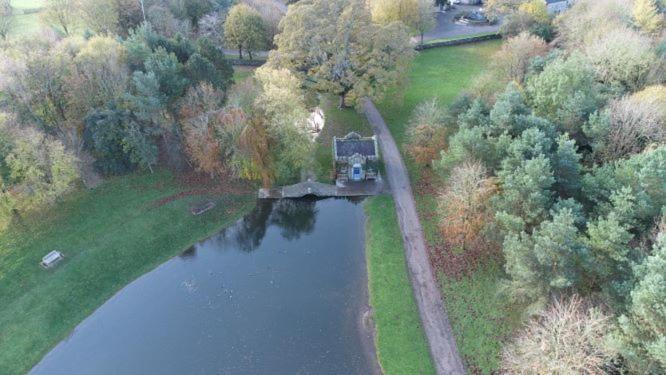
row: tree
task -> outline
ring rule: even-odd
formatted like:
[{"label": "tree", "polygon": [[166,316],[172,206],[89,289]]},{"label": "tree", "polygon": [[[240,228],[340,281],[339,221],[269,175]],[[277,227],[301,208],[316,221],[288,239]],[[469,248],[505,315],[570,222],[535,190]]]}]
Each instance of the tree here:
[{"label": "tree", "polygon": [[507,83],[511,81],[515,81],[520,84],[524,81],[526,75],[531,61],[534,57],[545,55],[548,51],[548,47],[542,38],[531,35],[525,31],[509,39],[502,45],[501,50],[495,53],[491,61],[491,66],[493,79],[498,79]]},{"label": "tree", "polygon": [[27,128],[16,132],[12,150],[5,159],[10,172],[9,177],[10,188],[9,193],[14,201],[14,208],[19,212],[35,209],[53,203],[59,198],[73,189],[78,178],[77,162],[75,156],[66,150],[62,143],[56,140],[49,138],[44,134],[31,128]]},{"label": "tree", "polygon": [[663,27],[664,19],[658,8],[657,3],[653,0],[636,0],[633,2],[632,15],[635,24],[643,31],[648,34],[658,34]]},{"label": "tree", "polygon": [[263,23],[265,28],[266,38],[269,47],[273,47],[274,38],[279,32],[279,24],[285,14],[285,11],[279,2],[276,2],[272,0],[244,0],[242,1],[258,11],[264,21]]},{"label": "tree", "polygon": [[476,245],[483,228],[491,222],[492,214],[489,208],[489,199],[496,191],[496,186],[494,180],[487,177],[487,170],[480,162],[468,161],[454,168],[445,189],[440,196],[439,202],[440,216],[440,226],[443,237],[449,245],[467,250],[472,246]]},{"label": "tree", "polygon": [[129,73],[126,67],[126,52],[124,46],[113,37],[105,36],[94,36],[86,41],[73,59],[73,68],[66,82],[68,89],[66,93],[71,113],[78,119],[83,119],[92,108],[100,108],[121,97],[128,90]]},{"label": "tree", "polygon": [[221,174],[224,170],[224,165],[221,144],[216,137],[216,133],[226,130],[219,128],[224,126],[222,119],[225,115],[219,112],[223,96],[209,84],[203,83],[189,89],[182,101],[180,111],[186,152],[198,170],[208,174],[212,177]]},{"label": "tree", "polygon": [[630,283],[632,276],[631,267],[634,261],[638,259],[636,252],[629,245],[634,236],[628,231],[633,228],[623,221],[622,215],[613,210],[605,217],[601,217],[588,223],[586,242],[590,249],[591,255],[594,260],[589,271],[590,275],[594,276],[592,281],[596,287],[600,287],[604,293],[611,306],[622,309],[628,296]]},{"label": "tree", "polygon": [[570,208],[565,208],[553,213],[552,219],[543,221],[530,235],[523,231],[519,234],[509,233],[503,242],[503,251],[506,263],[505,269],[510,278],[508,286],[509,293],[518,300],[533,303],[533,307],[542,306],[549,298],[563,294],[573,290],[581,285],[585,271],[585,266],[589,259],[589,251],[582,239],[576,226],[576,217]]},{"label": "tree", "polygon": [[243,58],[242,52],[244,48],[248,53],[251,61],[252,59],[252,52],[266,47],[266,33],[263,20],[258,12],[253,8],[243,3],[235,5],[231,8],[224,24],[224,33],[226,42],[229,47],[237,48],[241,59]]},{"label": "tree", "polygon": [[548,309],[529,321],[526,327],[505,348],[502,354],[502,367],[507,373],[526,374],[598,374],[605,373],[607,363],[612,360],[615,353],[605,345],[605,336],[612,326],[610,316],[604,314],[602,309],[590,307],[589,303],[576,296],[566,299],[555,299]]},{"label": "tree", "polygon": [[581,133],[581,125],[603,102],[600,88],[596,80],[596,73],[584,57],[577,53],[573,53],[569,58],[558,57],[547,65],[541,73],[530,78],[527,83],[527,92],[536,115],[544,117],[560,126],[562,130],[567,131],[576,139]]},{"label": "tree", "polygon": [[0,36],[3,40],[6,39],[13,26],[15,22],[15,18],[14,9],[11,5],[11,0],[0,0]]},{"label": "tree", "polygon": [[417,15],[416,20],[413,26],[418,33],[420,37],[420,43],[423,44],[424,40],[424,34],[429,31],[433,29],[437,24],[437,20],[432,10],[432,5],[430,0],[418,0],[418,11]]},{"label": "tree", "polygon": [[272,51],[269,59],[271,64],[289,69],[312,89],[318,91],[332,93],[339,96],[341,107],[345,106],[347,100],[355,103],[365,96],[378,97],[388,88],[401,80],[414,53],[404,26],[395,23],[382,27],[372,23],[369,12],[362,0],[316,0],[308,2],[300,2],[291,6],[282,22],[283,30],[276,38],[277,50]]},{"label": "tree", "polygon": [[446,140],[444,123],[445,115],[435,98],[421,103],[414,109],[408,126],[407,133],[408,142],[407,149],[410,155],[417,163],[426,165],[431,163],[444,148]]},{"label": "tree", "polygon": [[85,133],[86,147],[91,153],[95,159],[94,166],[101,173],[105,175],[120,175],[134,170],[136,166],[123,149],[124,128],[126,123],[130,121],[128,112],[115,107],[92,111],[85,119]]},{"label": "tree", "polygon": [[616,86],[627,91],[635,91],[644,87],[648,82],[649,74],[654,66],[658,66],[658,59],[652,47],[652,43],[650,39],[628,28],[622,27],[609,32],[597,39],[585,49],[586,56],[600,79],[605,83]]},{"label": "tree", "polygon": [[213,2],[208,0],[175,0],[171,2],[171,10],[179,18],[188,20],[193,27],[197,30],[199,20],[206,14],[213,10]]},{"label": "tree", "polygon": [[538,22],[541,23],[547,23],[550,19],[545,2],[540,0],[530,0],[519,5],[518,11],[526,14],[530,16]]},{"label": "tree", "polygon": [[600,161],[610,161],[615,160],[639,153],[652,144],[661,144],[666,142],[666,125],[662,104],[657,101],[641,100],[635,96],[628,96],[611,102],[605,111],[591,119],[584,129],[587,136],[591,139],[595,158]]},{"label": "tree", "polygon": [[159,46],[156,51],[149,56],[144,63],[146,72],[154,74],[159,84],[159,91],[164,97],[164,101],[170,103],[181,97],[188,84],[188,80],[184,76],[184,70],[182,65],[178,60],[176,56],[173,52],[167,52],[167,50]]},{"label": "tree", "polygon": [[584,48],[592,43],[597,39],[612,31],[626,27],[626,20],[630,14],[629,9],[631,1],[621,0],[577,0],[569,10],[556,19],[556,24],[558,31],[558,38],[564,47],[571,51]]},{"label": "tree", "polygon": [[77,20],[77,16],[78,8],[75,0],[46,0],[43,11],[40,13],[43,21],[47,24],[53,27],[61,29],[64,34],[68,36]]},{"label": "tree", "polygon": [[545,219],[553,202],[553,195],[551,188],[555,182],[550,161],[542,153],[530,159],[518,158],[513,162],[505,159],[502,163],[502,168],[498,173],[499,181],[502,191],[495,200],[496,211],[508,214],[515,218],[528,228],[532,228]]},{"label": "tree", "polygon": [[445,8],[446,8],[450,5],[450,1],[448,0],[434,0],[434,5],[439,7],[439,11],[442,12],[443,12]]},{"label": "tree", "polygon": [[373,0],[369,3],[371,4],[372,20],[377,23],[384,25],[387,25],[393,22],[401,22],[406,26],[413,29],[419,17],[420,5],[418,0]]},{"label": "tree", "polygon": [[106,34],[116,34],[119,30],[119,22],[120,24],[118,4],[115,0],[80,0],[79,7],[81,18],[85,26],[95,33]]},{"label": "tree", "polygon": [[628,361],[632,369],[637,373],[659,373],[666,370],[666,310],[663,305],[666,298],[666,279],[664,275],[664,269],[666,269],[666,233],[662,227],[651,254],[636,270],[637,284],[631,292],[630,306],[628,312],[619,318],[620,332],[620,339],[623,344],[622,353]]},{"label": "tree", "polygon": [[273,69],[269,67],[261,67],[254,73],[261,89],[254,103],[255,118],[263,119],[267,135],[271,139],[272,153],[276,179],[283,182],[298,179],[302,170],[310,166],[310,161],[312,157],[313,144],[307,134],[307,119],[309,115],[306,106],[299,79],[286,69]]}]

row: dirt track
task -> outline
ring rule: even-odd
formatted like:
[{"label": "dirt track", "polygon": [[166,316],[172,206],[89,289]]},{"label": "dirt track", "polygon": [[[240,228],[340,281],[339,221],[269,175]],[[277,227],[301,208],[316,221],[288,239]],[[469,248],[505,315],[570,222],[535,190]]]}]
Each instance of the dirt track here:
[{"label": "dirt track", "polygon": [[416,209],[406,168],[396,144],[379,112],[370,100],[366,99],[362,101],[362,108],[366,116],[379,140],[383,160],[386,167],[387,177],[394,200],[398,221],[402,232],[406,259],[415,299],[419,310],[421,320],[429,345],[432,359],[438,374],[464,374],[465,370],[454,339],[443,301],[430,265],[422,230]]}]

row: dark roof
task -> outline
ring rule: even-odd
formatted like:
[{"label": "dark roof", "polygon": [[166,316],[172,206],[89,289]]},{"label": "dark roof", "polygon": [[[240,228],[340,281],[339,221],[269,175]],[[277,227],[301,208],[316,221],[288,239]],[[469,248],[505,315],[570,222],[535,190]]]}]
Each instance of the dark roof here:
[{"label": "dark roof", "polygon": [[365,138],[361,137],[356,133],[352,132],[344,138],[336,138],[335,143],[336,157],[348,157],[358,153],[363,156],[376,156],[375,143],[374,138]]}]

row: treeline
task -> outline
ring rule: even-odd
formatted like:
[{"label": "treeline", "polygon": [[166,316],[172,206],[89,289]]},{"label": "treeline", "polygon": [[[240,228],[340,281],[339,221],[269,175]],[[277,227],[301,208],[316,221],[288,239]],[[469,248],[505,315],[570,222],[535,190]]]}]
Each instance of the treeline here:
[{"label": "treeline", "polygon": [[[286,70],[261,68],[253,79],[241,87],[232,89],[233,70],[224,53],[224,25],[209,27],[208,19],[225,16],[229,10],[251,7],[245,3],[232,6],[223,2],[128,2],[84,0],[77,2],[49,2],[45,13],[53,15],[56,9],[78,19],[60,19],[60,33],[45,32],[38,38],[5,41],[0,63],[2,119],[0,126],[0,217],[4,223],[27,212],[50,204],[82,182],[93,187],[105,176],[128,173],[139,169],[149,171],[160,165],[178,171],[197,170],[215,176],[226,176],[261,181],[264,185],[296,178],[309,158],[311,146],[305,127],[307,112],[299,82]],[[73,25],[85,25],[85,33],[73,33]],[[89,20],[84,13],[94,9],[98,14]],[[66,13],[64,6],[84,7]]]},{"label": "treeline", "polygon": [[533,319],[503,351],[503,370],[512,373],[664,373],[666,365],[666,118],[664,17],[656,1],[578,0],[572,8],[555,19],[537,17],[533,22],[525,20],[546,10],[541,2],[504,1],[506,21],[512,23],[510,36],[492,60],[490,70],[478,79],[472,90],[445,110],[432,101],[421,104],[415,111],[409,131],[408,151],[419,164],[432,166],[442,179],[439,213],[442,236],[449,247],[490,255],[499,250],[507,276],[503,291]]}]

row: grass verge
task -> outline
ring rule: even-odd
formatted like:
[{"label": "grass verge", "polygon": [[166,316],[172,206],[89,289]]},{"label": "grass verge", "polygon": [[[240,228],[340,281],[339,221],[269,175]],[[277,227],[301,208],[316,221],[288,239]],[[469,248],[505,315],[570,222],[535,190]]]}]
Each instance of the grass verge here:
[{"label": "grass verge", "polygon": [[[440,285],[459,349],[471,372],[488,374],[498,369],[502,342],[513,330],[518,322],[518,310],[507,301],[500,298],[498,293],[503,272],[500,266],[493,260],[487,260],[468,275],[456,279],[439,274]],[[412,66],[409,85],[387,96],[389,99],[379,103],[378,107],[398,144],[402,148],[406,141],[405,130],[412,111],[420,102],[435,97],[443,107],[450,104],[484,69],[494,52],[500,48],[501,40],[424,50],[419,53]],[[437,207],[436,186],[442,182],[414,164],[403,151],[403,156],[410,172],[417,207],[426,239],[431,246],[440,246],[441,240],[437,227]]]},{"label": "grass verge", "polygon": [[[113,178],[94,190],[77,192],[48,211],[23,220],[0,234],[0,374],[24,374],[51,348],[61,340],[81,321],[125,285],[202,239],[231,224],[254,206],[254,198],[250,195],[191,196],[159,205],[154,202],[183,191],[183,187],[166,172]],[[38,264],[42,256],[54,249],[62,251],[66,258],[52,270],[42,270]],[[217,201],[216,207],[200,216],[192,216],[188,209],[189,205],[204,198]]]},{"label": "grass verge", "polygon": [[378,196],[367,199],[365,205],[367,219],[366,226],[366,252],[368,268],[368,282],[370,298],[376,330],[376,340],[377,356],[384,374],[433,374],[434,370],[429,354],[428,347],[421,324],[407,271],[402,239],[396,217],[392,198],[388,196]]}]

